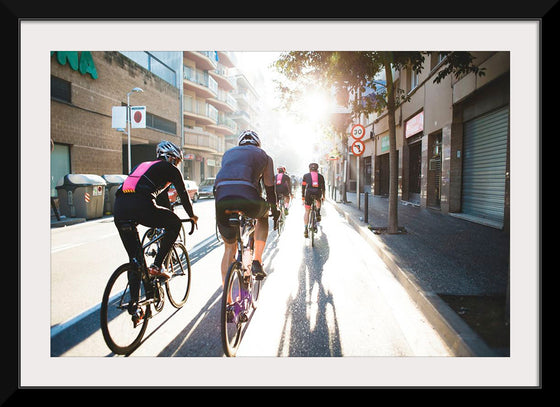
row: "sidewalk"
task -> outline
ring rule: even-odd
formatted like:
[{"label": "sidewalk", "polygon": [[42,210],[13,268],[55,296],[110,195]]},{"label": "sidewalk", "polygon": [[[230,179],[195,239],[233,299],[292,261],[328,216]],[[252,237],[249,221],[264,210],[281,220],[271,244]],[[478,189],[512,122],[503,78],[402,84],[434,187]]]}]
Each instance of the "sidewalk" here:
[{"label": "sidewalk", "polygon": [[[438,211],[398,202],[398,226],[405,228],[405,233],[397,234],[375,233],[375,228],[388,226],[388,197],[370,196],[368,202],[368,224],[364,223],[364,207],[358,208],[355,194],[347,194],[348,203],[329,201],[368,242],[384,260],[390,269],[418,303],[451,347],[461,356],[509,356],[509,328],[503,316],[494,321],[480,321],[480,318],[489,318],[493,309],[497,307],[502,314],[506,312],[509,272],[509,233],[487,226],[444,214]],[[491,343],[496,336],[507,337],[507,346]],[[473,321],[476,306],[483,307],[483,316]],[[490,340],[483,340],[481,335],[492,335]],[[475,328],[476,333],[467,322]]]}]

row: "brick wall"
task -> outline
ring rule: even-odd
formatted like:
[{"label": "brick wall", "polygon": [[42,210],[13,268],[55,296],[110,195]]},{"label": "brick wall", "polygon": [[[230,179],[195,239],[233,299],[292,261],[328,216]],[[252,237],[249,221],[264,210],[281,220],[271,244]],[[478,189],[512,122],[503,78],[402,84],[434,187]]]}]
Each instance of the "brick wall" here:
[{"label": "brick wall", "polygon": [[64,65],[59,64],[55,55],[51,56],[51,75],[70,82],[72,91],[70,104],[51,100],[51,137],[55,143],[69,144],[71,148],[71,172],[76,173],[89,173],[97,175],[123,173],[123,149],[126,153],[126,135],[112,128],[112,107],[126,105],[127,95],[134,87],[141,87],[145,92],[130,94],[130,105],[146,105],[148,112],[176,123],[176,135],[172,135],[151,129],[132,129],[131,134],[133,140],[140,140],[144,144],[155,144],[165,138],[180,145],[180,113],[179,90],[117,52],[95,51],[91,53],[99,77],[95,80],[88,74],[84,75],[77,71],[72,70],[68,64]]}]

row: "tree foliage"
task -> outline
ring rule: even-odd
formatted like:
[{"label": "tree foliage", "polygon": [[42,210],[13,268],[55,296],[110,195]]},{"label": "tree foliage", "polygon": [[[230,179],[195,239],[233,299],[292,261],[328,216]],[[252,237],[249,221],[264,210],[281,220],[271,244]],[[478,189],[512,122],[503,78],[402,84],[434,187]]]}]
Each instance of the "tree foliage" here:
[{"label": "tree foliage", "polygon": [[[398,169],[396,147],[395,112],[398,105],[407,101],[411,97],[402,89],[394,87],[392,72],[406,68],[418,74],[423,70],[426,57],[433,53],[428,51],[289,51],[281,54],[275,65],[277,70],[288,80],[288,84],[279,84],[284,103],[288,107],[311,86],[320,86],[334,90],[338,104],[351,108],[354,118],[364,114],[387,112],[389,124],[390,164],[389,209],[389,222],[388,229],[390,233],[397,233],[398,228],[397,205],[398,182],[397,173]],[[484,75],[484,70],[475,65],[473,55],[468,52],[442,52],[444,58],[433,82],[438,83],[451,74],[458,78],[471,72],[480,75]]]}]

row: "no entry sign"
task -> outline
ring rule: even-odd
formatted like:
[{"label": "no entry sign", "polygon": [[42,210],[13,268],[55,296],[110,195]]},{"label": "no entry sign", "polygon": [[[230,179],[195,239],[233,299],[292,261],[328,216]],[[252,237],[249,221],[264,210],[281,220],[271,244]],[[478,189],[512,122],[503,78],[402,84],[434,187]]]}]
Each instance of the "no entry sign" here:
[{"label": "no entry sign", "polygon": [[131,111],[131,127],[134,128],[145,128],[146,126],[146,106],[132,106],[130,107]]}]

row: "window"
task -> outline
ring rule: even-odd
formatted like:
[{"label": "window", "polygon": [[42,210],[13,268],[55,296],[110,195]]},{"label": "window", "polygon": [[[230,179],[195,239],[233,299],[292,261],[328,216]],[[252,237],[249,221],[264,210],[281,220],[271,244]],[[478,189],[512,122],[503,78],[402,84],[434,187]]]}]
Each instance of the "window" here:
[{"label": "window", "polygon": [[171,121],[155,115],[148,113],[146,115],[146,127],[147,127],[167,133],[175,135],[177,127],[175,122]]},{"label": "window", "polygon": [[412,70],[411,73],[411,90],[415,89],[418,85],[418,73],[417,73]]},{"label": "window", "polygon": [[58,78],[54,76],[51,76],[51,97],[52,99],[68,103],[71,103],[71,83],[65,80]]}]

